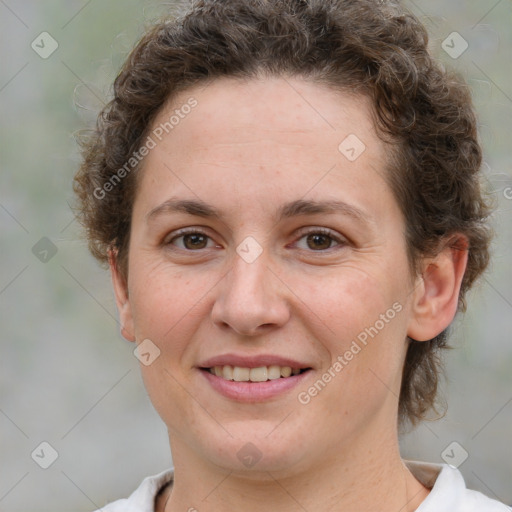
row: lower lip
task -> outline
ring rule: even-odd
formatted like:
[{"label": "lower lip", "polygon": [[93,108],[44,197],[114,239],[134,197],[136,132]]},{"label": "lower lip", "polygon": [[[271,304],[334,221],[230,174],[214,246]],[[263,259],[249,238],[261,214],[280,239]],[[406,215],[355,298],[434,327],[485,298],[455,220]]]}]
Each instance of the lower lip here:
[{"label": "lower lip", "polygon": [[300,374],[288,377],[265,381],[266,382],[237,382],[224,379],[204,370],[199,370],[210,384],[215,391],[230,399],[242,402],[262,402],[268,400],[284,393],[292,389],[309,376],[311,369]]}]

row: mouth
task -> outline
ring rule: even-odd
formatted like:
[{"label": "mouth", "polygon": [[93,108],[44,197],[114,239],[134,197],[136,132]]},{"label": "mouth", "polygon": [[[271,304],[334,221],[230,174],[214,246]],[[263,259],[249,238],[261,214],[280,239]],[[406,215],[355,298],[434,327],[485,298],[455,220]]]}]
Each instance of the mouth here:
[{"label": "mouth", "polygon": [[255,367],[245,367],[226,365],[221,366],[203,367],[199,369],[227,381],[260,383],[280,379],[285,379],[302,374],[310,370],[310,367],[304,368],[293,368],[289,366],[281,366],[275,365]]},{"label": "mouth", "polygon": [[196,368],[210,389],[226,398],[238,402],[252,403],[281,400],[289,396],[292,390],[307,380],[314,371],[314,367],[305,360],[301,361],[274,354],[260,354],[256,355],[227,353],[218,355],[202,361]]}]

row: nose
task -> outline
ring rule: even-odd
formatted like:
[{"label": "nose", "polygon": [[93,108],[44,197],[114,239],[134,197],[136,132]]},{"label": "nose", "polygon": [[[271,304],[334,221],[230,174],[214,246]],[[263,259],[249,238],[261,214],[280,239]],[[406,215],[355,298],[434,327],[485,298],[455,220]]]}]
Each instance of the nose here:
[{"label": "nose", "polygon": [[233,265],[219,285],[218,295],[212,310],[212,319],[215,324],[223,329],[230,328],[238,334],[248,336],[258,335],[282,326],[289,320],[290,315],[288,303],[286,296],[287,288],[273,270],[269,266],[268,260],[263,253],[253,262],[249,263],[239,256],[235,255]]}]

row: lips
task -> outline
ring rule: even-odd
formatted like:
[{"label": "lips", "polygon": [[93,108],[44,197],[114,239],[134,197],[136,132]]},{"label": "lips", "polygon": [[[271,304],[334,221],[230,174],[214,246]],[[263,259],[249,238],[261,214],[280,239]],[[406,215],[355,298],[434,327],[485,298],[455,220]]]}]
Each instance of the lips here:
[{"label": "lips", "polygon": [[283,393],[295,387],[312,369],[310,364],[275,355],[244,356],[232,354],[227,354],[208,359],[200,363],[198,368],[212,387],[216,391],[228,398],[245,402],[259,402],[267,400]]},{"label": "lips", "polygon": [[292,375],[296,375],[311,368],[308,364],[279,356],[271,355],[245,356],[231,354],[227,354],[208,359],[199,365],[200,369],[205,370],[216,376],[227,380],[239,382],[264,382],[268,380],[273,380],[281,378],[287,378]]},{"label": "lips", "polygon": [[311,364],[276,355],[264,354],[256,356],[251,356],[231,354],[225,354],[210,358],[201,362],[197,367],[205,369],[213,368],[217,366],[224,366],[228,365],[233,367],[250,368],[267,367],[271,366],[288,367],[301,370],[303,369],[312,368]]}]

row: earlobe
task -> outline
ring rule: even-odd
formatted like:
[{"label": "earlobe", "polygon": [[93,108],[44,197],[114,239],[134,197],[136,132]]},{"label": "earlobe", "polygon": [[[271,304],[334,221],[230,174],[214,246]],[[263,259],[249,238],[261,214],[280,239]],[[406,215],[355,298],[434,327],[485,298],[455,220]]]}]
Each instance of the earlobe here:
[{"label": "earlobe", "polygon": [[118,266],[117,253],[113,250],[109,250],[109,264],[116,303],[118,309],[121,326],[121,333],[124,338],[129,341],[134,342],[135,340],[133,319],[127,284],[125,277],[121,272]]},{"label": "earlobe", "polygon": [[468,254],[468,239],[463,235],[457,235],[450,238],[443,248],[435,257],[426,259],[423,266],[424,270],[417,283],[413,295],[411,318],[407,334],[411,338],[417,341],[424,341],[432,339],[438,335],[450,325],[457,311],[459,300],[459,294],[462,281],[466,269]]}]

